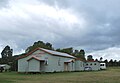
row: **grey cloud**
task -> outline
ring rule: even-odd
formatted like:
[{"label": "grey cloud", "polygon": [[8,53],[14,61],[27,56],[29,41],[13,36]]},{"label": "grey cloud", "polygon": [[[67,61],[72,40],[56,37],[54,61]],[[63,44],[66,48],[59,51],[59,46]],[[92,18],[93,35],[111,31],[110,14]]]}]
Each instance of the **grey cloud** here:
[{"label": "grey cloud", "polygon": [[9,0],[0,0],[0,8],[3,8],[8,6],[9,2]]},{"label": "grey cloud", "polygon": [[62,8],[70,7],[71,1],[73,0],[63,0],[65,1],[61,0],[38,0],[38,1],[46,3],[52,6],[58,6]]},{"label": "grey cloud", "polygon": [[68,8],[74,11],[74,12],[77,16],[79,20],[81,16],[85,19],[86,23],[87,26],[83,27],[82,27],[78,24],[73,24],[75,25],[70,24],[60,23],[58,21],[47,17],[43,18],[41,16],[34,14],[31,13],[24,10],[24,13],[27,14],[30,19],[27,19],[27,20],[21,17],[16,17],[12,16],[11,18],[0,17],[3,19],[0,19],[0,32],[1,30],[0,37],[0,43],[5,43],[3,42],[9,43],[8,39],[9,40],[14,41],[15,45],[17,45],[17,49],[15,50],[25,49],[30,45],[32,45],[34,41],[42,40],[44,41],[53,43],[53,44],[56,48],[73,47],[79,49],[84,49],[88,52],[99,50],[101,50],[109,48],[113,46],[120,46],[120,42],[119,44],[120,38],[119,39],[120,32],[119,34],[120,28],[119,30],[120,24],[120,17],[119,13],[120,13],[119,7],[120,9],[119,3],[120,1],[118,0],[108,0],[110,1],[102,0],[91,0],[93,1],[87,0],[61,0],[37,0],[40,2],[38,3],[43,2],[46,4],[48,4],[53,7],[54,6],[55,8],[55,5],[62,9],[68,9]]}]

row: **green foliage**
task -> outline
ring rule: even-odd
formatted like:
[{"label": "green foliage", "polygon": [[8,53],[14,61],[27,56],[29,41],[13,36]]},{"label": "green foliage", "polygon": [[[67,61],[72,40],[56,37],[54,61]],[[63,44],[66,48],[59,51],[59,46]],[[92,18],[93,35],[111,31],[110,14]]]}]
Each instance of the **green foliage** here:
[{"label": "green foliage", "polygon": [[69,54],[73,54],[73,48],[71,47],[69,48],[57,49],[55,50],[57,51]]},{"label": "green foliage", "polygon": [[87,57],[87,61],[94,61],[93,56],[92,55],[88,55]]},{"label": "green foliage", "polygon": [[81,58],[81,59],[85,60],[85,52],[82,48],[80,51],[76,50],[75,50],[74,54],[77,58]]},{"label": "green foliage", "polygon": [[104,58],[100,57],[100,61],[104,60],[102,59]]},{"label": "green foliage", "polygon": [[2,57],[3,58],[12,57],[13,49],[10,49],[10,46],[7,45],[3,50],[1,53]]},{"label": "green foliage", "polygon": [[11,66],[11,70],[15,70],[17,68],[16,61],[17,63],[16,59],[15,61],[16,57],[12,56],[13,52],[13,49],[9,48],[11,47],[7,45],[3,50],[1,53],[2,57],[1,59],[0,57],[0,64],[7,64]]},{"label": "green foliage", "polygon": [[109,66],[113,66],[113,61],[112,58],[109,62]]},{"label": "green foliage", "polygon": [[29,46],[26,50],[26,52],[29,52],[39,47],[51,50],[53,50],[52,44],[47,42],[47,43],[42,42],[44,41],[37,41],[39,42],[35,42],[32,46]]},{"label": "green foliage", "polygon": [[[80,58],[85,59],[85,52],[82,48],[80,51],[76,50],[74,52],[72,47],[69,48],[64,48],[62,49],[58,48],[60,49],[56,49],[56,51],[65,53],[76,56],[76,57]],[[37,41],[39,42],[35,42],[32,46],[30,46],[26,49],[26,53],[31,51],[34,50],[34,49],[39,47],[51,50],[55,49],[52,47],[52,44],[47,42],[47,43],[42,42],[44,41]]]},{"label": "green foliage", "polygon": [[3,50],[1,53],[2,57],[1,61],[0,59],[1,63],[3,63],[7,64],[13,60],[12,57],[13,49],[9,48],[11,47],[7,45]]},{"label": "green foliage", "polygon": [[56,51],[63,52],[68,54],[73,55],[78,58],[80,58],[84,60],[85,60],[85,52],[82,48],[80,51],[78,50],[73,51],[73,50],[72,46],[71,48],[67,48],[59,49],[61,48],[57,49],[56,50]]},{"label": "green foliage", "polygon": [[94,60],[98,62],[98,59],[96,59]]}]

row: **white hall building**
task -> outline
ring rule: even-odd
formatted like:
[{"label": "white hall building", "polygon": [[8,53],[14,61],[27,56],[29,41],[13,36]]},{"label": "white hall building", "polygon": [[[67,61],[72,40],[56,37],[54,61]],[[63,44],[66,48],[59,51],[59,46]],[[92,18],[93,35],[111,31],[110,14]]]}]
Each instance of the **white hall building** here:
[{"label": "white hall building", "polygon": [[[89,66],[85,64],[89,64],[89,62],[84,61],[73,56],[68,54],[55,51],[45,49],[41,48],[36,48],[36,49],[26,54],[19,57],[18,57],[17,61],[18,59],[18,72],[56,72],[71,71],[84,71],[86,66]],[[94,67],[93,65],[89,67],[93,68],[91,69],[94,70],[99,70],[100,68],[100,66],[98,62],[94,62]]]}]

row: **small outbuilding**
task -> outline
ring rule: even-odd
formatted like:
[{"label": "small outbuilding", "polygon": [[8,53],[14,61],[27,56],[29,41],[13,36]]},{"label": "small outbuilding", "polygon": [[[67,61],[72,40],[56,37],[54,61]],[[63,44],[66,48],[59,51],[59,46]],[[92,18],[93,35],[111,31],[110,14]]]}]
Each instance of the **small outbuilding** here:
[{"label": "small outbuilding", "polygon": [[86,61],[85,64],[84,70],[100,70],[100,63],[97,61]]},{"label": "small outbuilding", "polygon": [[9,71],[11,67],[10,65],[6,64],[0,64],[0,70],[5,71]]},{"label": "small outbuilding", "polygon": [[106,63],[102,62],[100,62],[100,68],[101,70],[105,70],[106,68]]}]

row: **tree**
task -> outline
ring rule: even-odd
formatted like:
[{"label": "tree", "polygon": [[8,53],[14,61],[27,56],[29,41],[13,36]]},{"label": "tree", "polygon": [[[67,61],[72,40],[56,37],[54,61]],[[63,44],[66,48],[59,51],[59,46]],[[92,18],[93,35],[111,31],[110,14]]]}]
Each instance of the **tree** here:
[{"label": "tree", "polygon": [[75,49],[75,53],[74,51],[76,57],[79,58],[84,59],[82,60],[86,60],[85,57],[85,52],[82,48],[80,51],[76,50]]},{"label": "tree", "polygon": [[94,60],[98,62],[98,59],[96,59]]},{"label": "tree", "polygon": [[88,61],[94,61],[93,56],[92,55],[88,55],[87,58]]},{"label": "tree", "polygon": [[56,50],[56,51],[65,53],[70,54],[72,55],[73,53],[73,48],[71,47],[69,48],[57,49]]},{"label": "tree", "polygon": [[120,59],[118,62],[118,66],[120,66]]},{"label": "tree", "polygon": [[0,60],[0,63],[3,64],[8,64],[13,61],[12,55],[13,53],[13,49],[9,48],[11,47],[7,45],[2,51],[1,53],[2,57]]},{"label": "tree", "polygon": [[109,62],[109,66],[113,66],[113,61],[112,58]]},{"label": "tree", "polygon": [[85,52],[82,48],[79,53],[81,58],[84,59],[85,57]]},{"label": "tree", "polygon": [[108,60],[107,59],[103,61],[105,62],[103,63],[106,63],[106,66],[108,66]]},{"label": "tree", "polygon": [[52,44],[47,42],[45,45],[46,45],[46,49],[48,49],[52,50]]},{"label": "tree", "polygon": [[74,54],[78,54],[79,52],[80,51],[76,50],[75,49]]},{"label": "tree", "polygon": [[33,45],[28,47],[25,51],[26,53],[31,51],[34,50],[34,49],[39,47],[51,50],[53,50],[52,44],[47,42],[48,43],[44,43],[43,41],[37,41],[39,42],[34,42],[34,44]]},{"label": "tree", "polygon": [[10,49],[10,46],[7,45],[3,50],[1,53],[2,57],[3,58],[12,57],[13,49]]},{"label": "tree", "polygon": [[61,52],[61,49],[59,48],[57,49],[56,50],[56,51]]},{"label": "tree", "polygon": [[118,64],[117,60],[114,60],[113,65],[114,66],[118,66]]},{"label": "tree", "polygon": [[104,58],[100,57],[100,61],[104,60],[102,59]]}]

